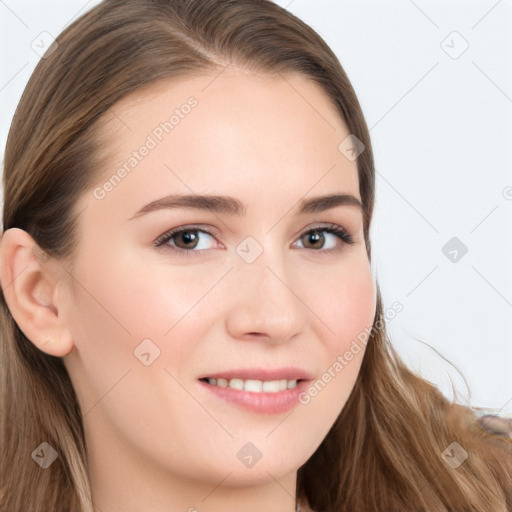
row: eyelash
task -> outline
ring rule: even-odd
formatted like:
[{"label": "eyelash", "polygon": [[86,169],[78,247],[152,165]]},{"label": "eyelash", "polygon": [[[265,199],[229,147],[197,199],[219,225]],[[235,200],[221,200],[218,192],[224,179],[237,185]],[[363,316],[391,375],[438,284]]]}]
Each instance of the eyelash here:
[{"label": "eyelash", "polygon": [[[335,235],[344,243],[348,245],[351,245],[355,243],[354,239],[343,227],[334,224],[315,226],[303,232],[299,237],[299,239],[312,232],[318,231],[331,233]],[[194,231],[205,233],[213,237],[215,236],[207,230],[201,229],[200,227],[191,225],[192,226],[186,226],[174,228],[159,236],[153,243],[154,246],[161,247],[176,235],[185,232]],[[172,251],[180,255],[187,256],[195,256],[204,251],[205,250],[189,250],[168,246]],[[338,248],[324,249],[308,249],[312,251],[328,254],[340,251],[343,247],[336,247]]]}]

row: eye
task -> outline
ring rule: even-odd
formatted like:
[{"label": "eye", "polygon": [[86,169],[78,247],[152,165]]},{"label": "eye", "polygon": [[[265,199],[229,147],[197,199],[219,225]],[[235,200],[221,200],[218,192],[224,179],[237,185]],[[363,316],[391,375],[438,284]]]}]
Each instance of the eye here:
[{"label": "eye", "polygon": [[[335,224],[324,225],[316,226],[306,231],[299,237],[299,241],[306,239],[306,244],[302,244],[304,248],[316,250],[316,252],[329,253],[341,250],[344,244],[352,245],[356,242],[353,237],[343,228]],[[163,234],[153,242],[153,246],[160,247],[166,245],[173,251],[181,255],[193,255],[201,251],[193,249],[209,249],[207,242],[201,242],[201,234],[207,235],[214,239],[214,236],[208,231],[195,226],[187,226],[174,228]],[[331,247],[324,248],[326,236],[321,233],[329,233],[332,237]]]},{"label": "eye", "polygon": [[[355,243],[355,241],[351,235],[343,228],[335,224],[330,224],[327,226],[318,226],[303,233],[299,239],[302,240],[305,236],[307,241],[306,244],[314,247],[304,247],[306,248],[321,249],[320,252],[329,253],[339,250],[343,248],[338,245],[341,240],[341,246],[345,244],[351,245]],[[328,233],[332,238],[331,247],[325,248],[324,244],[326,237],[321,233]],[[318,247],[318,242],[321,242],[322,247]]]},{"label": "eye", "polygon": [[201,233],[213,237],[213,235],[207,231],[194,226],[187,227],[182,227],[174,228],[165,233],[155,240],[154,245],[158,247],[162,246],[168,242],[174,242],[169,244],[171,249],[181,254],[185,253],[198,252],[191,250],[196,248],[203,249],[207,249],[210,247],[204,247],[204,241],[202,247],[200,238],[198,234]]}]

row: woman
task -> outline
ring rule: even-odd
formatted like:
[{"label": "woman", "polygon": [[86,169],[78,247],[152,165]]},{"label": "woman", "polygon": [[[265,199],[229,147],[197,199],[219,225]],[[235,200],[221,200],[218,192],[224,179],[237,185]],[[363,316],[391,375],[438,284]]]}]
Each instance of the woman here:
[{"label": "woman", "polygon": [[3,233],[1,249],[2,329],[1,509],[7,511],[268,511],[273,512],[511,510],[511,440],[482,432],[472,410],[449,402],[435,387],[408,370],[389,344],[380,292],[370,272],[371,250],[369,231],[374,206],[375,172],[368,130],[351,84],[333,52],[310,27],[268,0],[104,0],[63,32],[32,74],[14,117],[5,152]]}]

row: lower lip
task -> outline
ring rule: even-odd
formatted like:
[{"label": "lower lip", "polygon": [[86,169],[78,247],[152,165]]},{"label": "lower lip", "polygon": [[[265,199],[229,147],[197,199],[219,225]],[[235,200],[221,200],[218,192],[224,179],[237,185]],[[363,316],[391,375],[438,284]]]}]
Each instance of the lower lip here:
[{"label": "lower lip", "polygon": [[289,411],[299,404],[299,395],[308,388],[309,382],[305,380],[298,383],[296,387],[294,388],[272,393],[256,392],[252,392],[230,388],[224,388],[207,383],[203,381],[198,381],[202,386],[207,388],[213,394],[226,402],[231,403],[249,411],[261,414],[277,414]]}]

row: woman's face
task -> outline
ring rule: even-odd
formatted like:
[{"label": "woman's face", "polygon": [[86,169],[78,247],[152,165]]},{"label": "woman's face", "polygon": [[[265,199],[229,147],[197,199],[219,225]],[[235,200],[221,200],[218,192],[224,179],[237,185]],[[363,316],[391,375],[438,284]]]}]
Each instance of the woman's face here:
[{"label": "woman's face", "polygon": [[[120,472],[139,470],[142,476],[171,475],[182,480],[237,487],[280,480],[286,485],[321,443],[342,409],[354,385],[364,351],[352,349],[357,336],[371,329],[376,307],[375,289],[363,237],[363,214],[358,205],[335,203],[301,211],[301,205],[321,196],[348,194],[360,200],[356,160],[347,158],[338,146],[350,135],[322,89],[302,76],[264,77],[227,69],[224,73],[159,84],[117,103],[104,117],[100,135],[109,156],[101,179],[76,204],[80,244],[68,287],[66,317],[75,347],[64,359],[80,401],[93,474],[106,474],[109,464]],[[295,389],[272,391],[278,384],[266,384],[264,393],[221,387],[232,377],[231,386],[260,386],[258,382],[237,381],[237,376],[245,380],[272,381],[307,379]],[[353,238],[352,245],[325,228],[339,226]],[[158,245],[155,241],[177,226],[187,230]],[[205,209],[198,196],[216,196]],[[199,379],[216,376],[216,387]],[[317,393],[307,390],[317,381]]]}]

